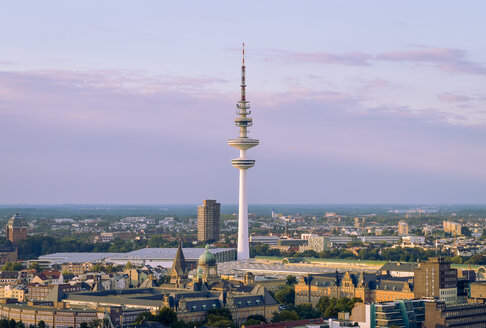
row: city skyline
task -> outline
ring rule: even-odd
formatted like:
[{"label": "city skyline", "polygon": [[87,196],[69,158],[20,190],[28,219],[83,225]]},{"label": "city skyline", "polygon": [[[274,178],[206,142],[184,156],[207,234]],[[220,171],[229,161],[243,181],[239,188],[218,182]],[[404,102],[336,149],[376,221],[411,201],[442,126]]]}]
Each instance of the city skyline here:
[{"label": "city skyline", "polygon": [[373,4],[309,2],[306,6],[284,2],[247,2],[234,6],[220,2],[188,5],[148,3],[144,7],[126,2],[73,2],[68,5],[54,0],[47,4],[31,3],[31,11],[24,11],[19,4],[9,3],[0,15],[0,40],[4,46],[0,58],[0,151],[2,158],[0,197],[2,204],[51,204],[62,203],[141,204],[198,203],[203,199],[216,199],[222,203],[236,204],[238,199],[236,174],[227,162],[236,156],[224,141],[234,133],[233,118],[239,78],[240,44],[246,42],[250,82],[247,92],[254,105],[256,125],[250,131],[265,142],[252,152],[259,165],[250,172],[249,204],[284,203],[485,203],[486,185],[486,121],[484,83],[486,72],[486,50],[475,36],[486,27],[481,15],[486,5],[478,1],[467,7],[450,1],[399,4],[377,1]]}]

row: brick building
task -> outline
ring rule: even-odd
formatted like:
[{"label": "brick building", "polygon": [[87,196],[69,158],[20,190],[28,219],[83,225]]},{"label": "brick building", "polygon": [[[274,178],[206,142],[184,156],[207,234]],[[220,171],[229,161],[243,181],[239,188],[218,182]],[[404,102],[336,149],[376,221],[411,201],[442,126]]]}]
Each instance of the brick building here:
[{"label": "brick building", "polygon": [[457,286],[458,282],[457,275],[457,269],[451,269],[451,263],[442,258],[430,258],[428,262],[421,263],[420,267],[414,270],[414,290],[415,298],[430,298],[442,300],[449,304],[457,303]]},{"label": "brick building", "polygon": [[17,212],[8,222],[6,228],[6,239],[11,241],[15,246],[20,241],[27,238],[27,234],[28,226],[24,218]]}]

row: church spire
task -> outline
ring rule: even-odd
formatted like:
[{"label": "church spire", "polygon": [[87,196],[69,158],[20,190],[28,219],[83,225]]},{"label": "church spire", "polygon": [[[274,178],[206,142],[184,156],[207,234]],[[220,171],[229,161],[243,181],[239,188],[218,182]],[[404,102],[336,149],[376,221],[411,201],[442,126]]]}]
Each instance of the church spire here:
[{"label": "church spire", "polygon": [[178,279],[187,277],[186,276],[186,269],[187,267],[185,259],[182,248],[182,240],[180,240],[174,260],[170,275],[171,277],[171,282],[176,282]]}]

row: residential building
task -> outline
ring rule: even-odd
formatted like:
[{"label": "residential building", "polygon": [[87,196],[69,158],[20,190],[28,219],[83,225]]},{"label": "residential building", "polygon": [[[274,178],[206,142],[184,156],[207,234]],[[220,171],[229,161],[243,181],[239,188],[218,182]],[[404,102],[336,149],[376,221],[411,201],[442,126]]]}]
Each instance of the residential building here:
[{"label": "residential building", "polygon": [[27,238],[27,234],[28,226],[24,218],[17,212],[8,222],[6,226],[6,239],[11,241],[15,246],[20,241]]},{"label": "residential building", "polygon": [[56,294],[57,292],[66,293],[70,293],[84,291],[82,283],[74,284],[62,284],[54,285],[52,284],[46,285],[34,283],[28,285],[28,292],[27,299],[33,301],[44,301],[53,290],[56,289]]},{"label": "residential building", "polygon": [[12,285],[6,285],[4,286],[0,286],[0,298],[16,299],[20,302],[21,302],[25,301],[26,297],[26,293],[25,289],[21,288],[20,286]]},{"label": "residential building", "polygon": [[18,250],[16,247],[6,246],[1,246],[0,249],[0,265],[4,265],[8,262],[16,262],[18,258]]},{"label": "residential building", "polygon": [[214,200],[204,200],[202,205],[198,206],[197,214],[198,224],[198,242],[205,242],[218,241],[220,237],[220,203],[218,203]]},{"label": "residential building", "polygon": [[451,269],[451,263],[440,257],[438,258],[430,258],[428,262],[421,263],[420,267],[414,270],[414,288],[415,298],[430,298],[442,300],[449,304],[457,303],[457,269]]},{"label": "residential building", "polygon": [[449,221],[443,221],[443,226],[444,232],[449,233],[455,236],[461,235],[462,233],[462,226],[461,224]]},{"label": "residential building", "polygon": [[50,284],[61,284],[64,282],[64,278],[62,272],[60,271],[51,271],[45,270],[35,275],[31,282],[45,285]]},{"label": "residential building", "polygon": [[356,229],[364,230],[364,227],[366,222],[366,218],[362,217],[355,217],[354,220],[354,225]]},{"label": "residential building", "polygon": [[114,234],[111,232],[103,232],[96,236],[95,235],[94,242],[97,243],[108,243],[113,241],[114,239]]},{"label": "residential building", "polygon": [[94,266],[95,265],[91,262],[81,262],[83,263],[77,262],[74,262],[63,264],[61,266],[61,271],[76,275],[79,275],[92,270]]},{"label": "residential building", "polygon": [[0,274],[0,285],[16,285],[19,281],[20,283],[20,273],[17,271],[1,271]]},{"label": "residential building", "polygon": [[409,233],[409,227],[407,223],[403,221],[399,221],[398,226],[398,234],[401,235],[408,235]]}]

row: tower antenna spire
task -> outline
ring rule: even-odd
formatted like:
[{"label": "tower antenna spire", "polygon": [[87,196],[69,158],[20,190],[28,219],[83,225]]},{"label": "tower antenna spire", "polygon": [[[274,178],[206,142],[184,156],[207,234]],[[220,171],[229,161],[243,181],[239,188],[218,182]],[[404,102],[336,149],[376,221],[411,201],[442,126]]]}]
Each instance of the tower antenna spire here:
[{"label": "tower antenna spire", "polygon": [[244,46],[245,48],[245,44],[243,41],[242,46],[242,64],[244,67],[245,63],[245,51]]}]

